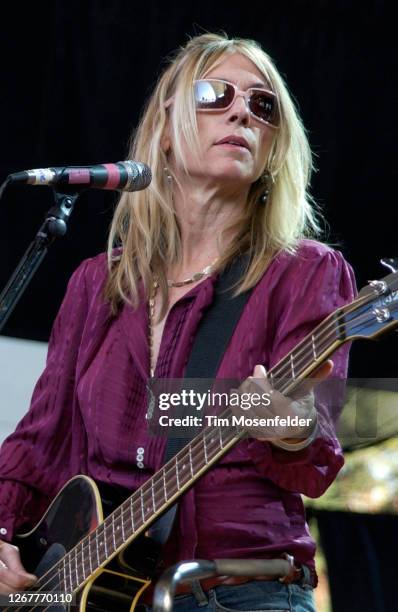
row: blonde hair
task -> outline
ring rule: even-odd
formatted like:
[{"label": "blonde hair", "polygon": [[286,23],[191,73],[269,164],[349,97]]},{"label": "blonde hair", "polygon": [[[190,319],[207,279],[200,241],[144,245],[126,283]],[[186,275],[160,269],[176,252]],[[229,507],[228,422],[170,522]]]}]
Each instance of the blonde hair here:
[{"label": "blonde hair", "polygon": [[[270,58],[255,41],[243,39],[230,39],[224,34],[204,34],[191,39],[186,45],[178,50],[161,76],[144,110],[129,151],[129,158],[144,162],[150,166],[153,177],[149,188],[143,191],[123,194],[116,209],[110,230],[108,249],[109,276],[105,292],[115,314],[124,301],[136,307],[141,297],[149,298],[154,273],[158,277],[162,302],[160,317],[164,316],[168,304],[167,267],[181,260],[181,236],[173,204],[172,182],[165,176],[167,158],[162,148],[162,140],[169,116],[174,158],[184,169],[183,143],[184,139],[193,152],[199,153],[199,139],[192,88],[193,81],[202,77],[229,54],[240,53],[253,62],[277,96],[280,121],[269,156],[263,162],[263,172],[267,171],[273,178],[272,188],[265,206],[258,203],[264,187],[260,178],[250,186],[246,207],[240,219],[232,227],[236,237],[218,261],[217,267],[220,271],[239,254],[250,252],[247,270],[235,288],[235,294],[242,293],[256,284],[275,255],[281,250],[294,251],[300,238],[317,233],[319,229],[316,214],[307,190],[312,164],[310,147],[302,124],[285,84]],[[141,279],[144,295],[138,294]],[[173,96],[173,105],[166,103]],[[115,246],[122,246],[121,250],[115,251]]]}]

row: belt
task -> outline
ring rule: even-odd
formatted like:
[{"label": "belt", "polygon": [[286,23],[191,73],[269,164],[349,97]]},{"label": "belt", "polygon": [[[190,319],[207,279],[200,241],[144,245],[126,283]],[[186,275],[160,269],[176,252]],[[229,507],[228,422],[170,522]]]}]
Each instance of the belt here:
[{"label": "belt", "polygon": [[[295,582],[301,579],[302,573],[301,569],[294,568],[296,574],[294,578],[290,578],[290,574],[283,578],[279,578],[274,575],[244,576],[216,576],[201,580],[198,581],[204,592],[206,592],[218,586],[230,586],[244,584],[251,581],[274,581],[276,580],[288,584]],[[177,585],[175,595],[186,594],[192,594],[192,583],[182,583]]]},{"label": "belt", "polygon": [[[199,583],[204,592],[206,592],[218,586],[228,586],[239,585],[254,581],[278,581],[287,584],[298,582],[303,576],[303,569],[293,566],[288,575],[280,578],[274,575],[244,576],[216,576],[205,579],[192,581],[195,585]],[[151,605],[153,597],[154,584],[153,581],[140,597],[140,603]],[[192,583],[181,583],[176,585],[175,596],[180,595],[193,594]]]}]

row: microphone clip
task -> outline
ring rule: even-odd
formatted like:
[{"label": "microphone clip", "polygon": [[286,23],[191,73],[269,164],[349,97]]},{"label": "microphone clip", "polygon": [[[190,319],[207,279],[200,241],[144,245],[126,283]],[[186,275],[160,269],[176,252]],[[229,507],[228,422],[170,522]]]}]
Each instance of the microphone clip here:
[{"label": "microphone clip", "polygon": [[55,200],[55,204],[51,207],[47,213],[44,223],[37,233],[37,237],[50,243],[54,238],[65,235],[67,230],[67,224],[72,213],[76,202],[82,190],[83,189],[74,189],[74,193],[64,193],[53,187],[53,191]]}]

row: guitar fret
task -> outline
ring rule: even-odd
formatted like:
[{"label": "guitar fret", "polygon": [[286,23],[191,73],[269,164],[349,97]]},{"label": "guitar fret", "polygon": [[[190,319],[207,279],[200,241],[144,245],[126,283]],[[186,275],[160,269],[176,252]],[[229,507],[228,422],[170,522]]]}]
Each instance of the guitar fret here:
[{"label": "guitar fret", "polygon": [[77,556],[77,545],[74,550],[75,554],[75,564],[76,582],[76,586],[79,585],[78,565]]},{"label": "guitar fret", "polygon": [[218,429],[219,433],[219,438],[220,448],[223,449],[224,445],[223,447],[222,431],[220,426]]},{"label": "guitar fret", "polygon": [[130,513],[131,517],[132,529],[133,533],[135,531],[134,520],[133,500],[133,496],[131,496],[130,501]]},{"label": "guitar fret", "polygon": [[156,512],[156,503],[155,499],[154,484],[154,480],[152,477],[151,482],[151,486],[152,498],[153,512]]},{"label": "guitar fret", "polygon": [[63,561],[63,573],[64,579],[63,577],[64,582],[63,589],[66,593],[67,592],[69,591],[67,583],[66,564],[66,557],[64,557],[62,561]]},{"label": "guitar fret", "polygon": [[85,568],[84,555],[83,550],[84,544],[84,540],[80,543],[81,547],[81,552],[82,568],[83,582],[86,578],[85,573]]},{"label": "guitar fret", "polygon": [[72,572],[72,558],[70,554],[69,557],[69,571],[70,587],[71,591],[73,591],[73,587]]},{"label": "guitar fret", "polygon": [[107,540],[106,527],[106,523],[104,523],[103,536],[103,542],[105,553],[105,559],[108,558]]},{"label": "guitar fret", "polygon": [[143,523],[145,523],[145,514],[143,498],[143,490],[141,487],[140,494],[141,503],[142,519]]},{"label": "guitar fret", "polygon": [[123,515],[124,511],[123,508],[123,504],[121,507],[121,522],[122,538],[123,544],[126,540],[124,528],[124,520]]},{"label": "guitar fret", "polygon": [[311,337],[312,345],[312,350],[314,359],[316,362],[318,358],[317,355],[316,351],[315,338],[313,333]]},{"label": "guitar fret", "polygon": [[116,540],[115,531],[115,527],[114,522],[115,512],[113,512],[112,515],[112,530],[113,546],[115,551],[117,549]]},{"label": "guitar fret", "polygon": [[118,509],[118,513],[119,515],[117,520],[116,529],[117,543],[117,547],[118,547],[124,542],[123,537],[121,526],[123,522],[122,509],[120,506]]},{"label": "guitar fret", "polygon": [[163,468],[163,485],[165,501],[167,502],[168,500],[167,489],[166,485],[166,481],[165,468]]},{"label": "guitar fret", "polygon": [[87,539],[88,541],[88,548],[89,560],[90,574],[94,574],[93,573],[91,550],[91,541],[90,534]]},{"label": "guitar fret", "polygon": [[95,538],[96,547],[97,559],[98,567],[102,566],[101,565],[100,557],[99,552],[99,550],[98,537]]},{"label": "guitar fret", "polygon": [[205,461],[206,466],[208,463],[207,449],[206,444],[206,438],[207,437],[203,436],[204,455]]},{"label": "guitar fret", "polygon": [[180,489],[179,477],[178,464],[178,460],[176,456],[175,465],[176,473],[177,487],[178,492]]},{"label": "guitar fret", "polygon": [[191,475],[192,479],[194,475],[193,467],[192,454],[192,448],[190,443],[189,445],[189,459]]},{"label": "guitar fret", "polygon": [[295,377],[294,362],[293,353],[291,353],[290,356],[290,363],[292,375],[292,377],[295,381],[296,375]]}]

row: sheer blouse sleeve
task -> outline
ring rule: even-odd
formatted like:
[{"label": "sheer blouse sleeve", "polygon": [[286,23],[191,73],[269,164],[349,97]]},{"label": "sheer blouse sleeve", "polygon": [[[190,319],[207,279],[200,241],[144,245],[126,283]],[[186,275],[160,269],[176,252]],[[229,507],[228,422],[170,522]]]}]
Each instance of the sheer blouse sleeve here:
[{"label": "sheer blouse sleeve", "polygon": [[[345,344],[331,356],[334,366],[330,381],[324,382],[315,388],[315,402],[318,413],[318,430],[316,438],[308,447],[300,451],[285,451],[269,443],[256,440],[249,440],[249,451],[257,469],[276,484],[288,490],[302,493],[311,497],[318,497],[324,492],[334,479],[344,463],[342,451],[335,432],[335,425],[341,405],[345,378],[347,374],[349,345]],[[282,281],[278,294],[278,300],[281,306],[269,367],[273,367],[325,318],[333,311],[354,299],[356,291],[354,277],[351,267],[344,259],[341,253],[324,247],[325,251],[319,255],[300,259]]]}]

